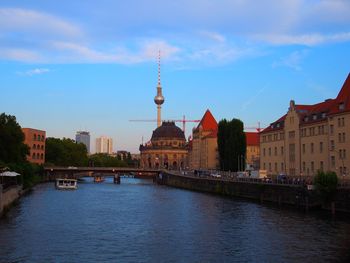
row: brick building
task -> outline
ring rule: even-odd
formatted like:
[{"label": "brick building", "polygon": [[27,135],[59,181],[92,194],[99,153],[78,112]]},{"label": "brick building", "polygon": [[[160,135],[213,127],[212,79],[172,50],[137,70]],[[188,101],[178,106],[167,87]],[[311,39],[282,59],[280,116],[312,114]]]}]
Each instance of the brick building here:
[{"label": "brick building", "polygon": [[30,150],[30,152],[28,156],[27,155],[27,160],[32,163],[40,164],[44,164],[45,162],[45,149],[46,133],[45,131],[29,128],[22,128],[22,130],[25,136],[25,140],[24,143],[29,146]]}]

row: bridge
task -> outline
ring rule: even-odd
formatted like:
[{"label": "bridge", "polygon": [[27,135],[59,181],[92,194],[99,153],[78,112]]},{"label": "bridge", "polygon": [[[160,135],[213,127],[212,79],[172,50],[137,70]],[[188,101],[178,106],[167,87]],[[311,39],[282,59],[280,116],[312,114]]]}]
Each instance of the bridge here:
[{"label": "bridge", "polygon": [[134,174],[134,177],[139,178],[153,178],[158,175],[161,171],[157,169],[147,169],[124,167],[75,167],[69,166],[71,167],[44,167],[44,173],[45,171],[44,180],[47,181],[52,181],[58,178],[67,178],[78,179],[82,177],[89,176],[102,176],[100,175],[109,176],[113,176],[115,181],[120,182],[120,175],[127,174]]}]

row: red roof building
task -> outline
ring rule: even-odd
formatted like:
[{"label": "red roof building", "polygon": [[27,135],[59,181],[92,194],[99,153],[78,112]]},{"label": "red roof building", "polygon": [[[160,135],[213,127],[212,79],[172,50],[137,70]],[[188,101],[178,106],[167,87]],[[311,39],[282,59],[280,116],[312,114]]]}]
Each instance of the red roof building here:
[{"label": "red roof building", "polygon": [[349,74],[342,87],[338,95],[335,99],[326,99],[325,101],[311,105],[304,105],[296,104],[292,99],[287,113],[271,124],[260,133],[261,162],[260,162],[262,169],[266,169],[269,174],[277,174],[282,173],[290,175],[303,176],[313,176],[318,170],[331,171],[335,172],[340,176],[348,176],[348,170],[350,166],[350,158],[347,157],[347,152],[350,153],[350,74]]}]

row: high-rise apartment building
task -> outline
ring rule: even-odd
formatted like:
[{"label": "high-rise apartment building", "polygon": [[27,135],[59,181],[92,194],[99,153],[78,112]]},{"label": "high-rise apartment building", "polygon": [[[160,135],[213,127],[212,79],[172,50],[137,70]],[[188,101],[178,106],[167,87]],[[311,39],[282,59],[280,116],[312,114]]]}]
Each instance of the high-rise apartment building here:
[{"label": "high-rise apartment building", "polygon": [[46,133],[45,131],[29,128],[22,128],[23,134],[24,132],[25,138],[24,142],[30,149],[28,157],[27,155],[27,160],[32,163],[40,164],[44,164],[45,162],[45,151]]},{"label": "high-rise apartment building", "polygon": [[113,139],[109,137],[104,136],[100,136],[102,137],[96,138],[96,153],[103,153],[112,154],[113,150]]},{"label": "high-rise apartment building", "polygon": [[76,137],[76,143],[83,143],[86,147],[88,153],[90,153],[90,133],[86,131],[77,131],[76,135],[75,139]]},{"label": "high-rise apartment building", "polygon": [[345,176],[349,174],[350,160],[349,156],[350,152],[350,76],[349,74],[338,95],[335,99],[328,99],[322,102],[312,105],[297,105],[292,99],[287,113],[269,126],[260,133],[260,168],[267,170],[268,174],[278,174],[282,173],[293,176],[312,176],[316,174],[318,170],[325,171],[332,171],[336,172],[338,176]]}]

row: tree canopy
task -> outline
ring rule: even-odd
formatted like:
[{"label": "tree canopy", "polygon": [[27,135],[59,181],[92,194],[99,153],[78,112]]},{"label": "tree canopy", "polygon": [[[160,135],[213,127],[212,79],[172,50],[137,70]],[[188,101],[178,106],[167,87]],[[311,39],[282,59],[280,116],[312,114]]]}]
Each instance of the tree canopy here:
[{"label": "tree canopy", "polygon": [[128,163],[122,160],[121,160],[117,157],[109,156],[108,154],[102,153],[96,153],[98,154],[94,154],[89,157],[89,163],[94,166],[97,167],[124,167],[128,166]]},{"label": "tree canopy", "polygon": [[318,171],[317,175],[314,178],[314,183],[316,187],[316,189],[319,193],[325,202],[326,201],[330,201],[333,197],[335,195],[338,183],[338,178],[336,173],[334,172],[328,172]]},{"label": "tree canopy", "polygon": [[3,112],[0,116],[0,162],[7,163],[17,163],[26,161],[26,156],[29,152],[29,147],[24,144],[24,135],[20,126],[17,122],[15,116],[7,115]]},{"label": "tree canopy", "polygon": [[230,122],[224,119],[219,122],[218,127],[218,143],[219,161],[221,170],[232,171],[244,170],[245,166],[246,146],[246,140],[243,123],[240,119],[232,119]]},{"label": "tree canopy", "polygon": [[60,139],[56,138],[46,138],[46,153],[45,151],[46,158],[46,163],[55,165],[60,166],[87,166],[88,163],[87,150],[85,145],[81,143],[75,143],[75,141],[67,138]]}]

